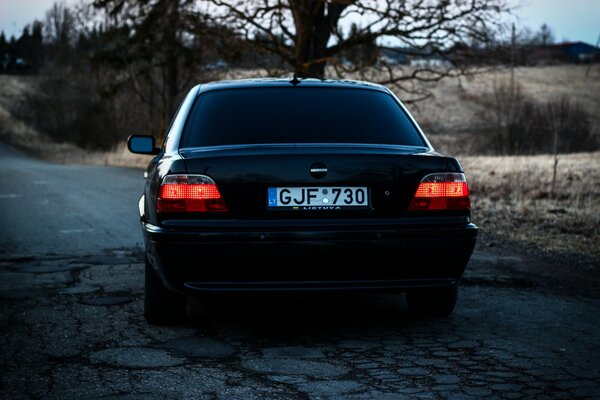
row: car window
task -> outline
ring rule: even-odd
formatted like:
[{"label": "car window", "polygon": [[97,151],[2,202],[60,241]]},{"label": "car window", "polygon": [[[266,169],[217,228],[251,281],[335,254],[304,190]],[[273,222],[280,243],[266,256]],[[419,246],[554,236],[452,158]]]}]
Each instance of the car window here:
[{"label": "car window", "polygon": [[392,96],[383,92],[357,89],[331,88],[290,87],[286,88],[251,88],[210,91],[200,95],[193,106],[182,137],[181,147],[274,143],[364,143],[425,146],[424,142],[414,125]]}]

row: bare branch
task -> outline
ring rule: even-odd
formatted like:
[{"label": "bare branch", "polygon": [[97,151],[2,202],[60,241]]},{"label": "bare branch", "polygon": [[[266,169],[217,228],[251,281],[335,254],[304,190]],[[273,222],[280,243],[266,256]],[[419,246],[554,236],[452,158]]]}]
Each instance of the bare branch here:
[{"label": "bare branch", "polygon": [[[506,0],[247,0],[200,0],[210,8],[214,21],[225,25],[262,50],[277,56],[296,73],[302,76],[313,76],[324,78],[327,70],[339,77],[351,74],[370,77],[381,83],[396,86],[401,90],[411,92],[417,90],[405,82],[433,82],[451,76],[458,76],[464,73],[453,53],[456,46],[467,47],[474,42],[485,44],[492,40],[496,32],[502,28],[500,15],[509,11]],[[425,63],[430,62],[432,66],[421,66],[406,68],[389,65],[390,61],[380,57],[384,49],[391,54],[389,49],[401,55],[410,62]],[[353,21],[351,34],[344,33]]]}]

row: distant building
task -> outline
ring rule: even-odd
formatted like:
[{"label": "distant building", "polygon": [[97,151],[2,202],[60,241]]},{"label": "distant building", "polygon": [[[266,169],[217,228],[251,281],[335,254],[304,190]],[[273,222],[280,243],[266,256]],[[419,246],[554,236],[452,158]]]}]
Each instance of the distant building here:
[{"label": "distant building", "polygon": [[393,48],[389,47],[381,47],[379,50],[379,60],[388,65],[409,65],[414,68],[432,68],[436,69],[441,68],[448,68],[452,66],[451,62],[446,59],[429,48],[422,49],[416,48],[407,48],[397,47]]},{"label": "distant building", "polygon": [[537,46],[532,48],[529,57],[534,60],[539,61],[570,62],[575,63],[580,63],[600,61],[600,48],[594,46],[580,41],[576,42],[566,42],[543,46]]},{"label": "distant building", "polygon": [[449,61],[440,57],[423,57],[419,58],[415,58],[410,60],[410,66],[414,68],[421,68],[442,69],[447,69],[452,67],[452,63]]},{"label": "distant building", "polygon": [[382,61],[389,65],[401,65],[409,63],[409,57],[404,53],[402,48],[397,48],[381,47],[379,50],[379,54],[381,61]]}]

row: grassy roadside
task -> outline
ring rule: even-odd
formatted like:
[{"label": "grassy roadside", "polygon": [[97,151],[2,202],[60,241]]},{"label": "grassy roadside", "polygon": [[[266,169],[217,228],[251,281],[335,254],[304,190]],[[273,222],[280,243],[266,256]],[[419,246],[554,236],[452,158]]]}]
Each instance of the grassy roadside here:
[{"label": "grassy roadside", "polygon": [[527,248],[543,252],[555,252],[582,255],[590,261],[595,260],[597,268],[600,260],[600,152],[589,153],[567,154],[559,156],[555,193],[551,193],[553,157],[548,155],[528,156],[480,156],[462,157],[461,161],[469,180],[473,198],[473,218],[483,229],[497,237],[503,237],[521,243]]}]

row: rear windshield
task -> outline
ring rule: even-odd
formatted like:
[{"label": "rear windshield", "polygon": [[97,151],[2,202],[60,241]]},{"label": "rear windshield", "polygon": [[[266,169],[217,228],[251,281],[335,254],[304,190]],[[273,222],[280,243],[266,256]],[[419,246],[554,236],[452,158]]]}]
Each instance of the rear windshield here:
[{"label": "rear windshield", "polygon": [[377,91],[336,88],[311,88],[292,87],[288,88],[256,88],[210,91],[200,95],[193,106],[182,137],[181,147],[214,146],[222,145],[280,143],[361,143],[424,146],[423,140],[403,110],[389,94]]}]

